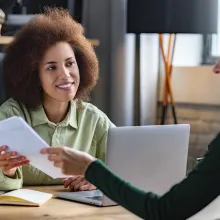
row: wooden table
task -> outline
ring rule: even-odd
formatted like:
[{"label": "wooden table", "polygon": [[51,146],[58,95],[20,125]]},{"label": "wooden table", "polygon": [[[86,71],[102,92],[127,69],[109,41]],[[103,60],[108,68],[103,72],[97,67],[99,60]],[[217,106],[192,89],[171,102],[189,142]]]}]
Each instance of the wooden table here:
[{"label": "wooden table", "polygon": [[[8,44],[13,40],[13,36],[0,36],[0,44],[4,44],[2,45],[7,44]],[[90,43],[91,41],[92,46],[95,46],[93,47],[99,46],[99,40],[95,39],[89,39]]]},{"label": "wooden table", "polygon": [[[0,206],[0,219],[3,220],[59,220],[118,220],[135,220],[140,219],[135,216],[120,206],[104,207],[98,207],[90,205],[82,204],[71,201],[64,200],[56,198],[53,198],[40,207],[11,206]],[[38,190],[44,192],[53,193],[60,192],[66,190],[61,186],[47,186],[45,187],[27,187],[30,189]]]}]

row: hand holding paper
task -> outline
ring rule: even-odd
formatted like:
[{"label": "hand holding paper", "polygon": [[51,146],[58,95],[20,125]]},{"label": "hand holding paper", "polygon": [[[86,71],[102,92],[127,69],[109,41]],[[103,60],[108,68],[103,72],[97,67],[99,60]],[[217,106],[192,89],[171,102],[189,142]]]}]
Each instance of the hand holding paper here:
[{"label": "hand holding paper", "polygon": [[48,145],[21,117],[13,116],[13,117],[0,121],[0,146],[4,145],[8,146],[7,152],[17,152],[20,154],[25,156],[30,162],[30,164],[39,169],[45,173],[53,178],[65,178],[70,176],[68,175],[64,175],[59,168],[55,167],[52,162],[48,160],[46,155],[39,154],[42,148],[49,147]]},{"label": "hand holding paper", "polygon": [[29,163],[29,160],[25,157],[21,155],[20,155],[16,152],[6,152],[8,147],[6,146],[0,146],[0,168],[4,174],[10,177],[14,176],[17,168],[19,166],[21,166]]}]

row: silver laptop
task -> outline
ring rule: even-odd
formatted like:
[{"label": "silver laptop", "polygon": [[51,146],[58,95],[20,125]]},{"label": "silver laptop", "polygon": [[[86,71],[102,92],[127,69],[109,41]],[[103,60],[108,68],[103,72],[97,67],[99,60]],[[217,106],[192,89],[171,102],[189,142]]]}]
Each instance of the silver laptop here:
[{"label": "silver laptop", "polygon": [[[140,188],[147,191],[152,191],[159,194],[162,194],[169,190],[172,185],[180,181],[186,176],[186,172],[188,149],[190,130],[190,126],[185,124],[180,125],[159,125],[145,126],[123,127],[119,127],[111,128],[108,133],[106,160],[106,165],[122,178],[130,182]],[[71,192],[64,192],[56,194],[57,197],[69,200],[92,204],[99,206],[107,206],[116,205],[116,203],[112,201],[99,190],[93,190],[95,191]]]}]

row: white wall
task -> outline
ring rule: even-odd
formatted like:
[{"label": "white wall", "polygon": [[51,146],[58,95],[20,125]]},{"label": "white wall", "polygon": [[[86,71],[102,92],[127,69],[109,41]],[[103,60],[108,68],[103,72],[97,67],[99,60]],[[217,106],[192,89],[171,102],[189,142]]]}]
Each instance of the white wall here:
[{"label": "white wall", "polygon": [[155,124],[156,122],[157,105],[158,89],[159,64],[159,39],[157,34],[143,34],[141,37],[140,63],[140,123],[143,124]]},{"label": "white wall", "polygon": [[[202,49],[203,39],[202,35],[196,34],[177,34],[176,37],[176,43],[173,61],[173,65],[176,66],[197,66],[201,64],[202,60]],[[164,42],[167,47],[168,45],[168,38],[169,40],[168,34],[164,35]],[[167,48],[164,49],[167,51]]]}]

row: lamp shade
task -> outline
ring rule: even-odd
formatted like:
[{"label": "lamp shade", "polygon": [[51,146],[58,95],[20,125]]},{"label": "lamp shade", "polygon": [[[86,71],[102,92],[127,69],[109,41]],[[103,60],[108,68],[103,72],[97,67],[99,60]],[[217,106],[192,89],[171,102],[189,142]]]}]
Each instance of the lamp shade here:
[{"label": "lamp shade", "polygon": [[175,33],[208,34],[217,33],[218,13],[218,0],[127,0],[127,33],[134,33],[138,34],[143,33]]}]

